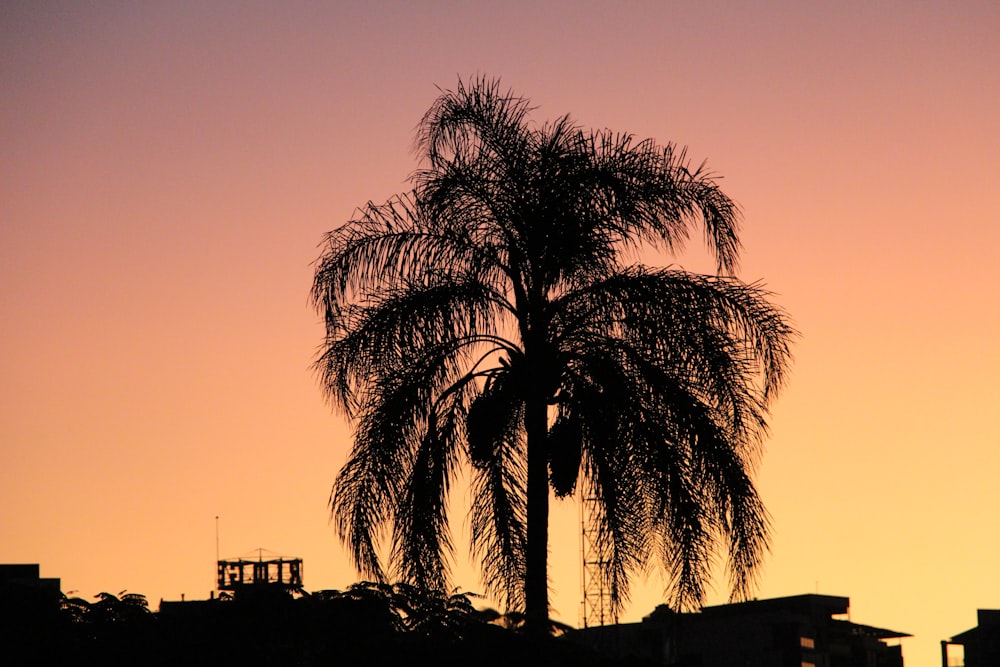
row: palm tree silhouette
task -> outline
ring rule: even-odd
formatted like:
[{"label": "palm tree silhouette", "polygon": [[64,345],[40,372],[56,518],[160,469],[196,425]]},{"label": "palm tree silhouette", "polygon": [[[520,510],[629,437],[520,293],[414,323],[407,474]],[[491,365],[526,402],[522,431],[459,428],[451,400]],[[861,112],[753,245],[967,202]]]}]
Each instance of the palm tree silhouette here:
[{"label": "palm tree silhouette", "polygon": [[[566,116],[540,126],[529,121],[530,102],[503,90],[498,81],[480,78],[441,94],[420,122],[416,145],[424,161],[412,178],[412,190],[380,205],[370,203],[350,221],[327,235],[310,294],[327,327],[316,365],[327,398],[356,422],[354,447],[331,489],[331,515],[360,572],[382,581],[389,575],[431,590],[449,591],[448,491],[462,466],[472,469],[471,539],[488,589],[510,609],[524,609],[527,629],[548,628],[548,493],[567,497],[580,482],[598,503],[598,540],[607,555],[603,576],[616,610],[628,599],[628,576],[655,558],[664,566],[675,608],[702,602],[714,552],[726,546],[733,596],[740,599],[752,589],[768,540],[768,517],[750,478],[765,434],[769,403],[786,378],[793,330],[762,286],[737,281],[739,211],[703,167],[691,169],[684,149],[607,131],[585,131]],[[643,247],[674,254],[699,224],[718,268],[715,277],[630,262]],[[383,565],[379,536],[385,526],[392,526],[391,554]]]}]

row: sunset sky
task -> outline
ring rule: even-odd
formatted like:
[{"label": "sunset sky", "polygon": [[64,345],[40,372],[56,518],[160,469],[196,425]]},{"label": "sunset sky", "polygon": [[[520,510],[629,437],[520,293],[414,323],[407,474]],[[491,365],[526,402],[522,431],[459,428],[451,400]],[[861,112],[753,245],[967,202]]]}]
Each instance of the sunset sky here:
[{"label": "sunset sky", "polygon": [[[417,163],[412,147],[415,125],[441,89],[478,74],[493,76],[534,103],[538,122],[569,112],[584,127],[609,128],[686,146],[695,164],[705,160],[744,211],[742,279],[765,281],[800,332],[790,384],[773,411],[772,432],[757,478],[775,529],[758,597],[819,593],[851,597],[851,620],[914,634],[902,644],[907,666],[937,666],[940,640],[976,625],[976,608],[1000,608],[1000,260],[1000,2],[960,2],[248,2],[3,2],[0,16],[0,562],[29,562],[79,596],[126,590],[159,599],[204,598],[214,586],[217,515],[221,556],[234,558],[260,548],[303,559],[306,589],[345,588],[357,578],[328,523],[328,490],[351,445],[350,426],[325,404],[310,366],[324,331],[307,298],[322,234],[350,219],[355,207],[402,192]],[[551,551],[553,602],[558,618],[575,626],[581,618],[578,509],[564,504],[554,513]],[[660,602],[663,584],[655,574],[637,582],[625,620],[638,620]],[[482,590],[466,551],[455,564],[463,590]],[[700,247],[661,262],[701,270]],[[468,529],[458,497],[453,527],[460,536]],[[709,603],[726,601],[725,580],[719,580]]]}]

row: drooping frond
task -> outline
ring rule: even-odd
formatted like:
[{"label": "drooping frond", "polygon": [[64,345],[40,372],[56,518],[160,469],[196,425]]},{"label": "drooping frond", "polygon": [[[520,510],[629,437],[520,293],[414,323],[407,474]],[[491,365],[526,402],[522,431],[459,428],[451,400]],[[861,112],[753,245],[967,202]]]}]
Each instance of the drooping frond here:
[{"label": "drooping frond", "polygon": [[649,548],[649,520],[635,467],[629,462],[628,422],[632,406],[604,388],[599,380],[581,378],[582,382],[574,385],[573,400],[560,406],[560,412],[581,423],[580,429],[583,436],[581,468],[584,502],[590,504],[590,513],[597,521],[595,546],[604,564],[601,574],[614,611],[620,611],[629,598],[629,577],[644,565]]},{"label": "drooping frond", "polygon": [[[784,313],[766,300],[772,295],[757,284],[746,284],[732,279],[698,275],[671,269],[652,270],[639,266],[634,266],[615,275],[564,295],[555,309],[560,336],[570,339],[615,326],[623,336],[661,354],[670,355],[674,363],[690,363],[689,372],[698,372],[697,362],[714,358],[718,363],[702,367],[702,371],[726,365],[734,373],[744,364],[745,376],[732,376],[734,389],[742,383],[759,384],[760,398],[766,402],[785,381],[791,360],[790,343],[795,334]],[[698,380],[711,381],[711,373],[703,373]]]},{"label": "drooping frond", "polygon": [[[332,332],[316,365],[327,394],[334,402],[353,414],[366,396],[370,395],[379,377],[397,372],[397,368],[430,348],[438,350],[450,349],[452,354],[475,349],[477,344],[492,341],[494,345],[504,345],[492,332],[495,322],[502,321],[505,306],[502,296],[478,281],[449,281],[434,280],[424,285],[407,285],[380,293],[361,305],[349,305],[342,316],[343,326]],[[432,399],[438,385],[428,385],[420,400],[426,402]],[[451,376],[441,376],[442,383]]]},{"label": "drooping frond", "polygon": [[468,416],[469,454],[474,470],[470,518],[473,555],[481,561],[485,586],[509,609],[520,609],[523,603],[523,582],[525,566],[527,496],[526,492],[525,443],[522,431],[523,417],[523,401],[517,393],[517,371],[506,362],[489,380],[470,408]]},{"label": "drooping frond", "polygon": [[605,131],[588,134],[586,140],[593,157],[595,175],[603,191],[605,224],[612,228],[621,243],[632,244],[642,240],[664,249],[672,254],[682,249],[689,236],[691,223],[699,223],[703,226],[706,243],[716,257],[719,270],[729,275],[737,269],[740,248],[739,235],[740,214],[738,206],[721,191],[711,174],[701,167],[692,170],[685,150],[672,144],[660,145],[649,139],[637,141],[630,135]]},{"label": "drooping frond", "polygon": [[679,605],[693,607],[702,599],[712,560],[714,540],[721,536],[710,503],[705,502],[685,430],[691,429],[691,422],[708,417],[708,409],[695,410],[693,415],[682,407],[667,402],[678,393],[677,385],[684,379],[671,377],[623,345],[584,351],[574,362],[565,386],[571,397],[565,400],[581,418],[589,440],[585,445],[598,498],[603,511],[602,530],[607,532],[606,557],[609,564],[608,583],[614,601],[627,599],[628,575],[644,567],[654,543]]},{"label": "drooping frond", "polygon": [[[553,327],[567,361],[561,385],[561,408],[571,408],[581,421],[585,433],[598,429],[615,434],[612,444],[602,442],[599,449],[616,451],[614,462],[625,462],[628,472],[616,471],[614,479],[634,479],[628,492],[644,497],[645,529],[657,536],[657,547],[678,607],[697,607],[703,598],[717,543],[727,545],[734,595],[744,595],[751,586],[767,546],[767,517],[749,478],[766,424],[766,386],[780,382],[788,362],[787,339],[791,334],[779,311],[768,307],[756,289],[727,279],[699,277],[676,271],[651,271],[635,267],[564,296],[556,305]],[[604,504],[616,499],[611,486],[602,490]],[[593,443],[584,443],[593,465],[598,461]],[[642,555],[629,566],[634,570],[646,559]]]},{"label": "drooping frond", "polygon": [[[464,418],[474,376],[465,373],[467,352],[452,340],[432,346],[424,346],[419,356],[412,357],[391,372],[384,372],[368,390],[368,399],[359,413],[353,454],[338,476],[331,497],[331,512],[342,540],[350,546],[352,555],[361,571],[380,580],[385,576],[375,546],[382,528],[391,523],[395,525],[394,571],[411,580],[446,590],[448,577],[444,559],[452,544],[446,530],[447,492],[455,472],[456,450],[464,441]],[[421,554],[420,562],[410,562],[414,554]]]},{"label": "drooping frond", "polygon": [[404,453],[396,449],[385,453],[356,440],[355,448],[348,462],[341,468],[330,495],[331,516],[340,539],[348,548],[354,563],[363,576],[381,581],[385,578],[378,551],[379,530],[389,519],[401,483],[394,460],[400,459]]},{"label": "drooping frond", "polygon": [[393,570],[400,581],[413,582],[424,589],[445,593],[450,589],[450,574],[446,558],[453,548],[447,518],[448,495],[459,459],[459,448],[463,440],[467,401],[471,395],[470,380],[458,383],[438,401],[427,421],[427,425],[416,451],[412,467],[401,491],[394,515]]}]

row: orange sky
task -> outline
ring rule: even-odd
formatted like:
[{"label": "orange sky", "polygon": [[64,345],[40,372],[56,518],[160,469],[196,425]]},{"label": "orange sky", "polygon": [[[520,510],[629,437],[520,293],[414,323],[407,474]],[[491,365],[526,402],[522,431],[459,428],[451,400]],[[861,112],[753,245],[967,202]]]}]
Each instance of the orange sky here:
[{"label": "orange sky", "polygon": [[[349,446],[349,427],[325,407],[309,366],[323,331],[306,300],[321,234],[347,220],[356,206],[400,192],[414,167],[413,129],[438,92],[462,75],[493,74],[537,104],[539,121],[570,111],[580,123],[686,144],[696,162],[706,159],[745,212],[743,279],[767,281],[802,333],[790,386],[778,403],[758,483],[774,519],[774,540],[759,597],[818,592],[851,597],[853,620],[912,633],[903,645],[907,666],[937,665],[939,640],[974,626],[976,607],[999,607],[1000,375],[1000,187],[1000,4],[984,2],[506,3],[304,3],[292,9],[265,3],[4,2],[0,20],[0,562],[41,562],[43,576],[61,577],[64,591],[145,593],[151,600],[206,597],[213,584],[217,514],[223,558],[261,548],[304,558],[306,588],[344,588],[356,579],[327,522],[326,495]],[[563,621],[579,622],[579,524],[573,506],[557,510],[552,548],[554,603]],[[638,583],[626,620],[637,620],[656,604],[661,585],[655,576]],[[481,589],[465,553],[458,554],[461,586]]]}]

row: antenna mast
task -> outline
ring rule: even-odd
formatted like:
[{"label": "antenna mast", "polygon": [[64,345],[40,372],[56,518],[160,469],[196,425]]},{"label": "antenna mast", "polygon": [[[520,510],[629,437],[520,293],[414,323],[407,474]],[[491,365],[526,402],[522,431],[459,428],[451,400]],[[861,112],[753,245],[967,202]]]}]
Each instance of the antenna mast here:
[{"label": "antenna mast", "polygon": [[[220,549],[219,526],[219,517],[217,514],[215,517],[216,559],[217,568],[218,568],[218,564],[221,560],[220,555]],[[218,580],[216,583],[216,588],[218,588]]]}]

